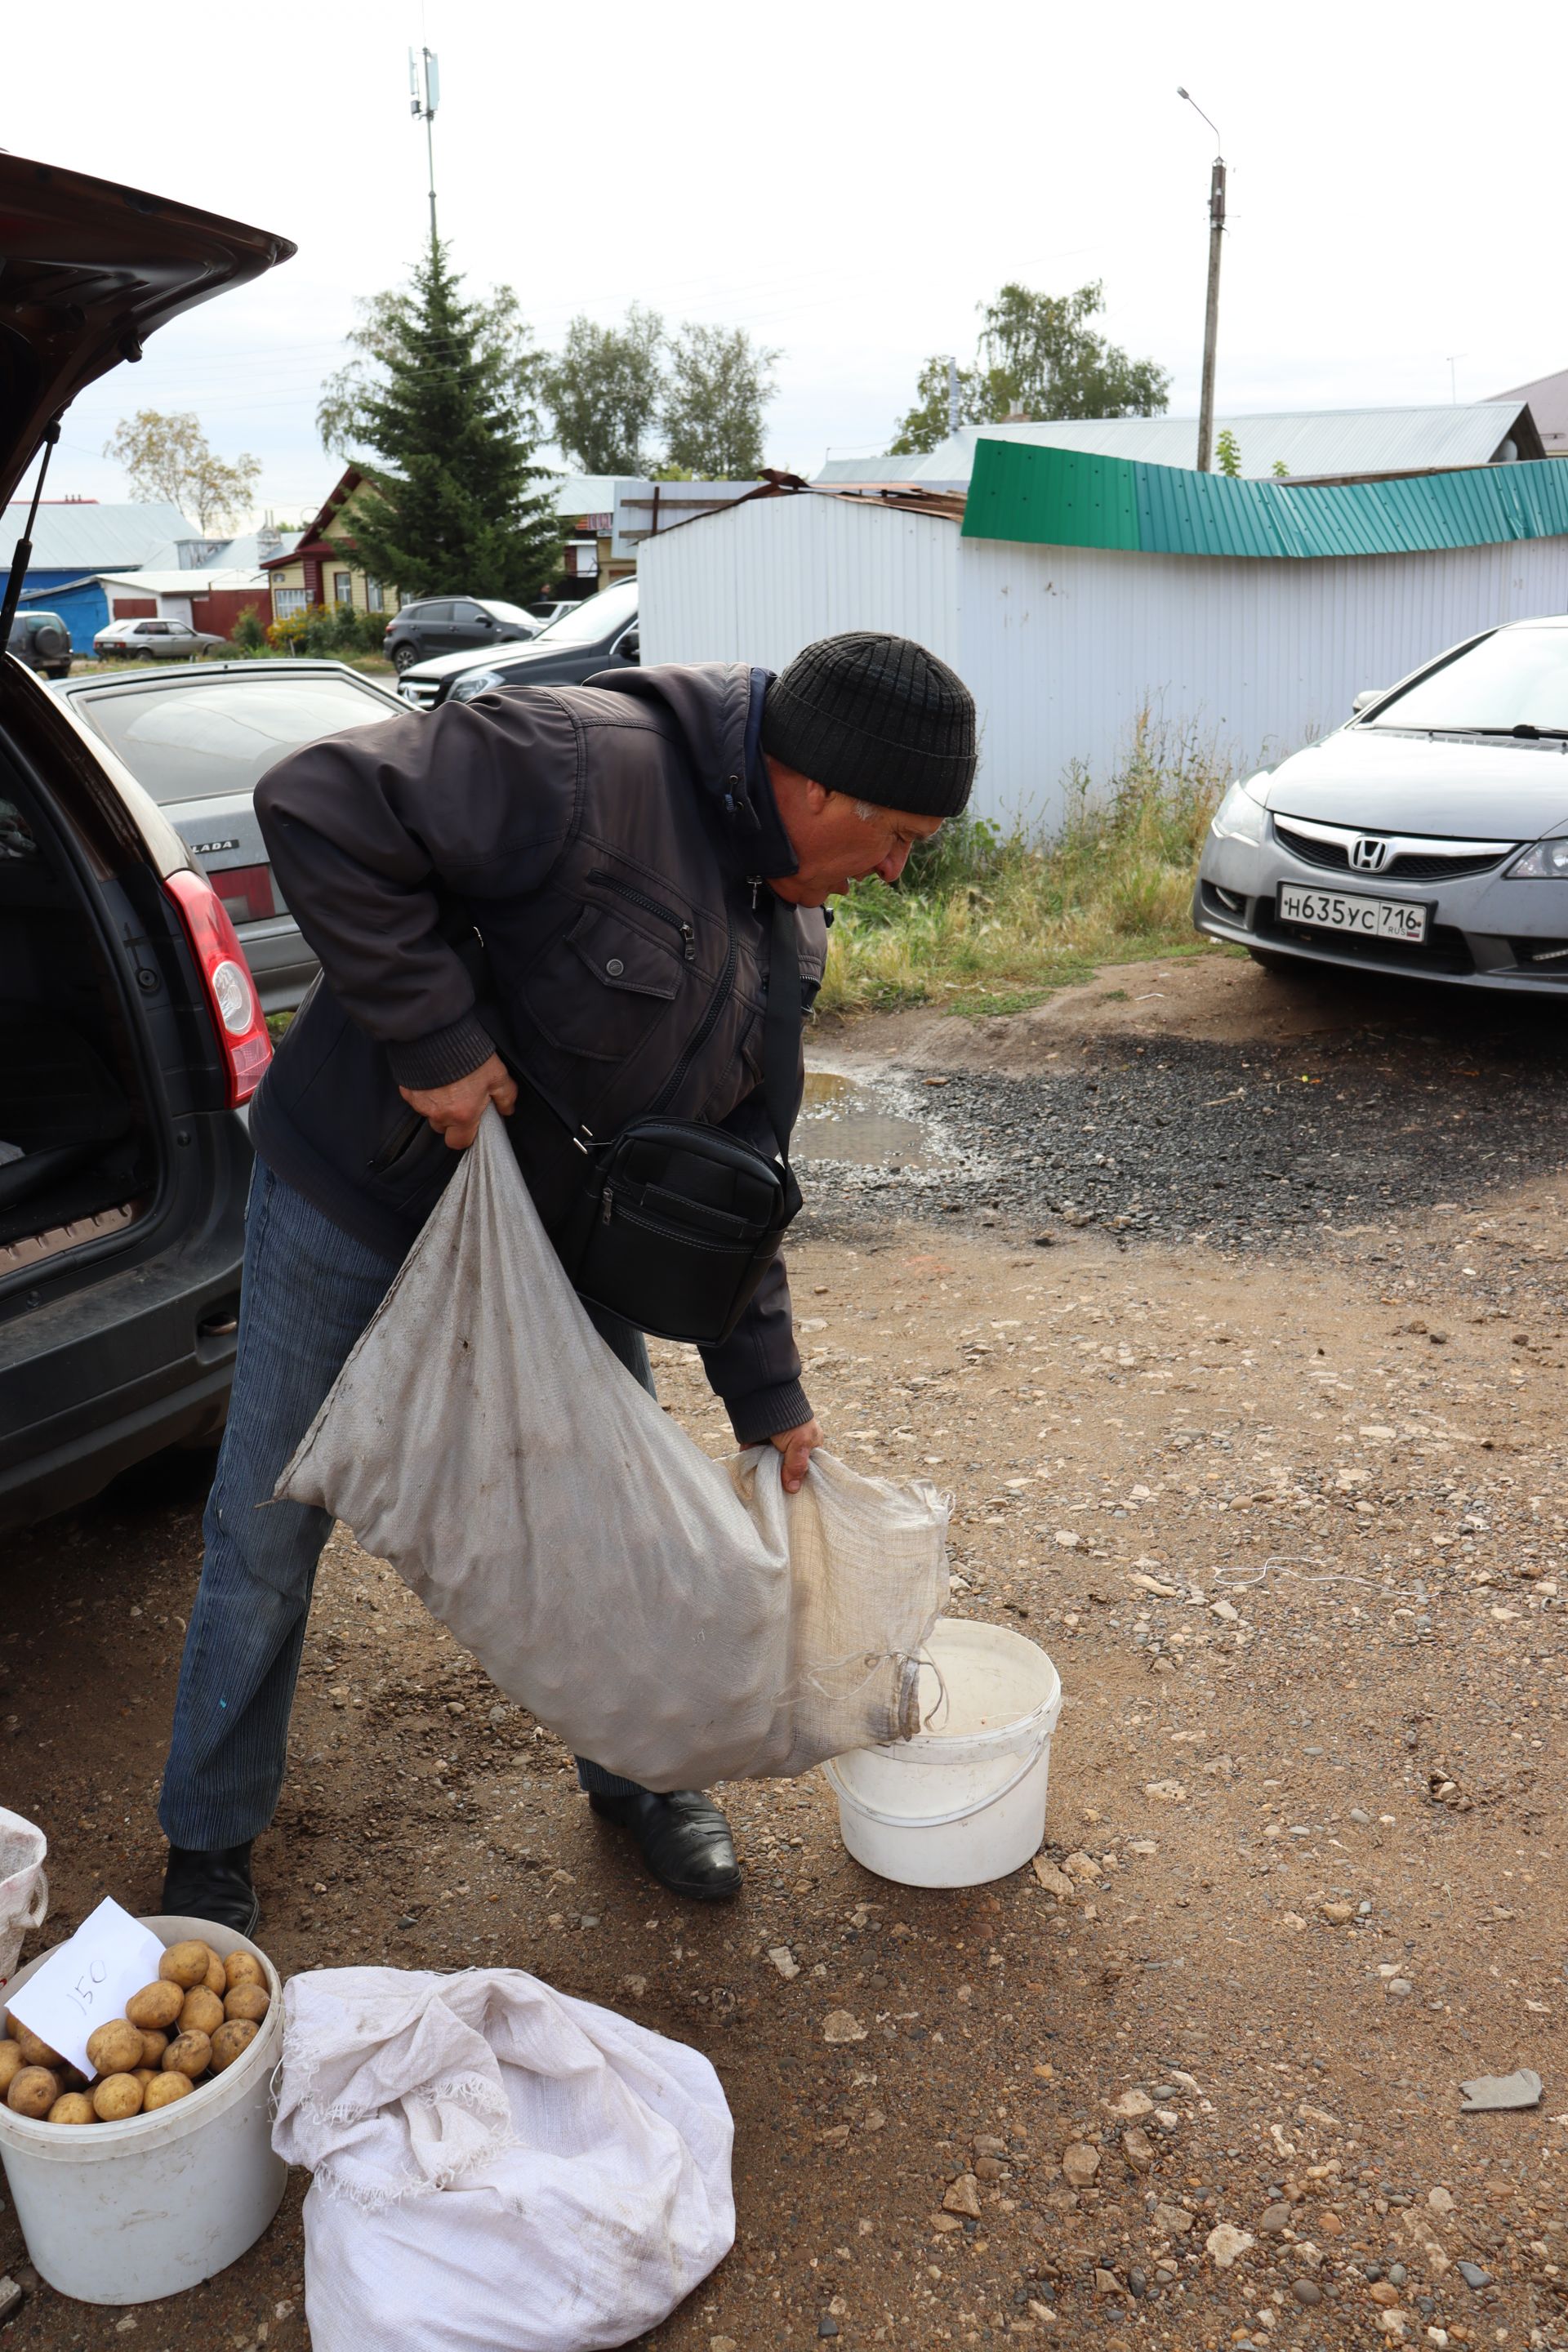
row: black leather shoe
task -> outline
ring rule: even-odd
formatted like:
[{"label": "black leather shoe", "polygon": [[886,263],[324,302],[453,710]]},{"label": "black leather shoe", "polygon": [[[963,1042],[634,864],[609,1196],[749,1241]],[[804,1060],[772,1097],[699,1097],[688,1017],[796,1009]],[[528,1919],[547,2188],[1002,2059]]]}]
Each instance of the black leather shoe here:
[{"label": "black leather shoe", "polygon": [[717,1804],[703,1791],[683,1790],[663,1795],[647,1791],[627,1795],[590,1794],[591,1808],[598,1815],[628,1832],[652,1875],[670,1891],[691,1899],[710,1901],[726,1900],[737,1893],[742,1881],[728,1822]]},{"label": "black leather shoe", "polygon": [[171,1847],[163,1894],[162,1912],[169,1916],[197,1918],[228,1927],[247,1937],[255,1934],[261,1910],[251,1880],[251,1841],[227,1849],[201,1851]]}]

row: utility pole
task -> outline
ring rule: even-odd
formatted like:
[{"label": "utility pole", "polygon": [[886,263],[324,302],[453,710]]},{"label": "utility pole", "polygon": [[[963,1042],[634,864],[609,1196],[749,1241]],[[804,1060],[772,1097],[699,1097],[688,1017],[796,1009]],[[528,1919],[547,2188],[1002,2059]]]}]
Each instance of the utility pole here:
[{"label": "utility pole", "polygon": [[948,426],[950,436],[955,435],[961,427],[961,404],[958,363],[955,357],[949,356],[947,365]]},{"label": "utility pole", "polygon": [[[1197,471],[1210,471],[1214,436],[1214,411],[1222,239],[1226,217],[1226,167],[1222,153],[1216,152],[1212,165],[1209,206],[1210,229],[1204,350],[1196,462]],[[1221,134],[1185,89],[1178,87],[1177,95],[1190,104],[1215,133],[1217,148]]]},{"label": "utility pole", "polygon": [[437,205],[433,155],[433,121],[439,103],[439,77],[437,58],[427,47],[418,52],[409,49],[410,110],[412,117],[425,121],[426,133],[430,218],[432,245],[437,243]]}]

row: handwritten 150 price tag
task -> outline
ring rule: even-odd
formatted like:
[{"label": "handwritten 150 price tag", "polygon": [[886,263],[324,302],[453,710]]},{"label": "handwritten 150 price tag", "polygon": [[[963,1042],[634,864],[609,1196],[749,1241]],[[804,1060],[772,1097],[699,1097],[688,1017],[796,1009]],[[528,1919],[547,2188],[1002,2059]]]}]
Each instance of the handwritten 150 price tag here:
[{"label": "handwritten 150 price tag", "polygon": [[159,1939],[111,1899],[106,1898],[67,1942],[58,1948],[8,2002],[10,2013],[71,2063],[89,2074],[94,2071],[87,2056],[87,2040],[101,2025],[124,2015],[125,2002],[156,1978],[164,1949]]}]

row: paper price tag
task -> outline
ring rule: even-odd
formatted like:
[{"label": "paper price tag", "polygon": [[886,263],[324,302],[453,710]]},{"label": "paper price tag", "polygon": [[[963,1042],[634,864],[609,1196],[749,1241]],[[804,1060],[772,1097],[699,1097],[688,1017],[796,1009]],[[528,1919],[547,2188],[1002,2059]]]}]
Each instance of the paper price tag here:
[{"label": "paper price tag", "polygon": [[11,2014],[82,2072],[93,2073],[85,2047],[89,2035],[103,2024],[124,2015],[125,2002],[156,1978],[164,1949],[159,1939],[111,1899],[106,1898],[67,1942],[58,1948],[7,2003]]}]

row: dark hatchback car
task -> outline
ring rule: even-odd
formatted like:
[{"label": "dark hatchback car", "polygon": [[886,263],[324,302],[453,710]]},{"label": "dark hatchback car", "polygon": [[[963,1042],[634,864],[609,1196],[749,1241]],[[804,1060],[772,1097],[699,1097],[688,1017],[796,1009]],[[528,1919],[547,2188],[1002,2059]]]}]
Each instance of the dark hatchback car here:
[{"label": "dark hatchback car", "polygon": [[[91,1496],[118,1472],[168,1444],[216,1431],[224,1419],[234,1360],[246,1196],[252,1159],[242,1108],[264,1074],[271,1048],[257,992],[226,908],[184,842],[102,739],[79,721],[56,691],[10,656],[0,658],[0,1529]],[[6,268],[0,277],[0,499],[15,499],[25,469],[68,402],[174,316],[289,257],[287,240],[82,175],[0,153]]]},{"label": "dark hatchback car", "polygon": [[400,673],[416,662],[451,653],[527,642],[538,635],[542,625],[539,619],[521,607],[500,600],[465,597],[418,600],[403,606],[387,629],[383,649]]},{"label": "dark hatchback car", "polygon": [[428,709],[447,699],[467,700],[501,685],[574,685],[603,670],[639,665],[638,583],[626,580],[573,606],[549,624],[531,645],[500,651],[491,658],[476,653],[428,662],[405,671],[398,683],[399,695],[415,709]]}]

